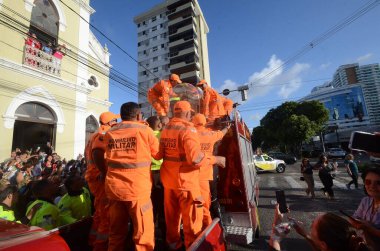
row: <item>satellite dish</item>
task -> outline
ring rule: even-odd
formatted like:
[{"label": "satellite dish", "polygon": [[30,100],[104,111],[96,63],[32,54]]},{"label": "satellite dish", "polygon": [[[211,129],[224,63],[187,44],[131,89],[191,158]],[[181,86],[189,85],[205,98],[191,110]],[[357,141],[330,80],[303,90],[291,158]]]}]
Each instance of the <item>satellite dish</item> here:
[{"label": "satellite dish", "polygon": [[228,96],[230,94],[230,90],[229,89],[225,89],[222,91],[223,95]]}]

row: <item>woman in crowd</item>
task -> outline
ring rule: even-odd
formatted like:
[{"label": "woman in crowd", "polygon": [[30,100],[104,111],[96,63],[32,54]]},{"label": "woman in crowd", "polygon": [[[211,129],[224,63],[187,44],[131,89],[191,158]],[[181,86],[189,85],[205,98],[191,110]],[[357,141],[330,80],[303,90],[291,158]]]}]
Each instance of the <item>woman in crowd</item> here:
[{"label": "woman in crowd", "polygon": [[365,170],[362,175],[363,180],[364,184],[364,189],[367,196],[362,199],[358,207],[353,216],[355,220],[351,219],[350,221],[355,228],[360,229],[364,231],[367,242],[374,246],[376,250],[380,250],[380,167],[370,167]]},{"label": "woman in crowd", "polygon": [[328,159],[325,155],[321,155],[318,162],[314,168],[319,170],[319,177],[324,187],[322,190],[323,190],[326,196],[330,199],[334,199],[334,191],[332,190],[333,182],[333,177],[331,173],[334,169],[330,163],[329,164]]},{"label": "woman in crowd", "polygon": [[352,180],[347,184],[346,185],[347,189],[350,189],[351,184],[354,184],[356,189],[358,188],[358,168],[355,162],[354,161],[354,157],[352,154],[348,154],[345,158],[345,162],[344,163],[348,174],[351,176]]},{"label": "woman in crowd", "polygon": [[307,185],[306,193],[308,197],[311,193],[311,198],[313,199],[315,198],[314,187],[313,168],[311,164],[310,163],[309,159],[305,158],[302,160],[301,167],[301,173]]},{"label": "woman in crowd", "polygon": [[[319,251],[367,251],[371,250],[361,237],[359,237],[355,230],[349,222],[343,218],[333,213],[326,213],[317,217],[313,222],[309,233],[303,228],[300,222],[293,220],[293,226],[296,231],[307,240],[312,247],[312,250]],[[283,215],[280,213],[278,204],[276,205],[272,233],[269,241],[270,249],[272,251],[281,251],[280,242],[280,238],[276,229],[276,228],[282,221]]]}]

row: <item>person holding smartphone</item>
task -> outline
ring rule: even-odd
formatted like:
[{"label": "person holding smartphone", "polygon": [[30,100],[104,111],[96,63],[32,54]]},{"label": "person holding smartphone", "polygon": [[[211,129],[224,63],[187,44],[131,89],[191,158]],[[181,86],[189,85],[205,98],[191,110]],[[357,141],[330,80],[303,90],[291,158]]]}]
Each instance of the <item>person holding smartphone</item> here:
[{"label": "person holding smartphone", "polygon": [[350,220],[351,224],[358,229],[363,230],[366,240],[368,243],[375,247],[375,250],[380,250],[380,167],[370,167],[365,170],[362,175],[364,185],[364,189],[367,196],[362,199],[357,209]]},{"label": "person holding smartphone", "polygon": [[[296,231],[299,234],[305,238],[305,239],[315,251],[364,251],[375,250],[370,248],[358,234],[347,220],[333,213],[325,213],[316,217],[311,225],[310,232],[304,229],[302,224],[303,223],[289,217],[292,226]],[[279,209],[278,203],[275,208],[274,218],[272,232],[269,241],[269,251],[280,251],[281,247],[280,243],[281,239],[276,228],[278,225],[282,223],[283,215]]]}]

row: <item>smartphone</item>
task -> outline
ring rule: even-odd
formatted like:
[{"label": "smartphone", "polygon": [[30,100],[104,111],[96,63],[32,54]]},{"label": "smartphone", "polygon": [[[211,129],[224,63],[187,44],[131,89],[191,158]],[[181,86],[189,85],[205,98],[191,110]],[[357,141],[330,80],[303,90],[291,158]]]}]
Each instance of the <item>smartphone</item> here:
[{"label": "smartphone", "polygon": [[356,221],[358,220],[354,218],[350,215],[342,210],[339,210],[339,212],[343,214],[345,216],[355,221]]},{"label": "smartphone", "polygon": [[286,213],[288,212],[288,208],[286,203],[286,199],[284,190],[276,190],[276,196],[277,202],[279,205],[279,209],[281,213]]},{"label": "smartphone", "polygon": [[380,153],[380,136],[371,133],[359,131],[355,131],[351,133],[351,136],[349,144],[349,149],[359,151],[363,151],[376,153]]}]

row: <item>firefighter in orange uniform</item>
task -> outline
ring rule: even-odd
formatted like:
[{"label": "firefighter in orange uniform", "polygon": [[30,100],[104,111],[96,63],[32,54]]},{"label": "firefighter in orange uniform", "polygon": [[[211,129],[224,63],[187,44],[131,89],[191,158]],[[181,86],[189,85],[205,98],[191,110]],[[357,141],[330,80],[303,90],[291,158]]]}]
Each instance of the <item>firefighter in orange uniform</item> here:
[{"label": "firefighter in orange uniform", "polygon": [[201,113],[203,114],[211,121],[215,120],[217,118],[230,114],[233,108],[233,101],[218,94],[218,93],[215,89],[211,88],[205,80],[201,80],[196,86],[200,87],[204,93],[202,101],[201,109]]},{"label": "firefighter in orange uniform", "polygon": [[201,232],[202,227],[203,207],[203,201],[200,190],[199,179],[199,168],[204,165],[217,162],[221,163],[226,160],[222,157],[206,156],[201,150],[198,136],[196,130],[191,122],[192,110],[189,102],[185,101],[179,101],[174,106],[174,116],[162,131],[160,142],[160,151],[158,155],[158,159],[163,157],[163,163],[161,167],[161,177],[164,188],[164,204],[165,216],[167,228],[166,241],[170,250],[176,250],[182,247],[180,232],[181,218],[183,223],[183,229],[185,240],[185,245],[187,249]]},{"label": "firefighter in orange uniform", "polygon": [[154,107],[156,111],[158,116],[167,116],[168,112],[169,112],[170,102],[170,96],[174,95],[173,92],[172,88],[179,83],[183,83],[177,74],[171,74],[168,80],[161,80],[154,85],[153,87],[148,90],[148,97],[147,97],[150,104]]},{"label": "firefighter in orange uniform", "polygon": [[110,229],[108,250],[125,250],[127,231],[128,233],[128,222],[130,218],[133,225],[133,238],[136,251],[153,250],[155,242],[154,237],[153,206],[150,198],[152,186],[151,171],[151,157],[157,155],[159,148],[159,143],[152,130],[146,123],[142,121],[142,114],[138,104],[133,102],[129,102],[122,105],[120,111],[122,121],[110,129],[105,135],[104,140],[107,146],[105,156],[108,170],[105,181],[105,188],[106,194],[110,201],[109,211],[110,219]]},{"label": "firefighter in orange uniform", "polygon": [[[206,128],[206,117],[202,114],[197,114],[193,117],[192,121],[197,131],[199,138],[201,147],[201,151],[204,152],[208,157],[213,155],[214,146],[216,142],[222,139],[227,132],[230,126],[228,126],[222,130],[213,131]],[[201,166],[200,171],[200,182],[201,194],[205,201],[203,209],[203,230],[212,222],[212,218],[210,212],[211,198],[209,181],[213,181],[213,165],[209,164],[210,165]]]},{"label": "firefighter in orange uniform", "polygon": [[98,131],[91,135],[91,137],[86,146],[85,151],[85,155],[87,164],[87,168],[85,178],[92,194],[94,197],[94,205],[95,211],[93,217],[93,222],[90,233],[89,239],[89,243],[93,248],[93,250],[106,250],[107,248],[109,227],[108,206],[108,200],[105,194],[104,187],[105,168],[104,167],[104,156],[105,146],[103,138],[105,133],[115,124],[120,116],[110,112],[105,112],[100,115],[99,121],[101,125]]}]

